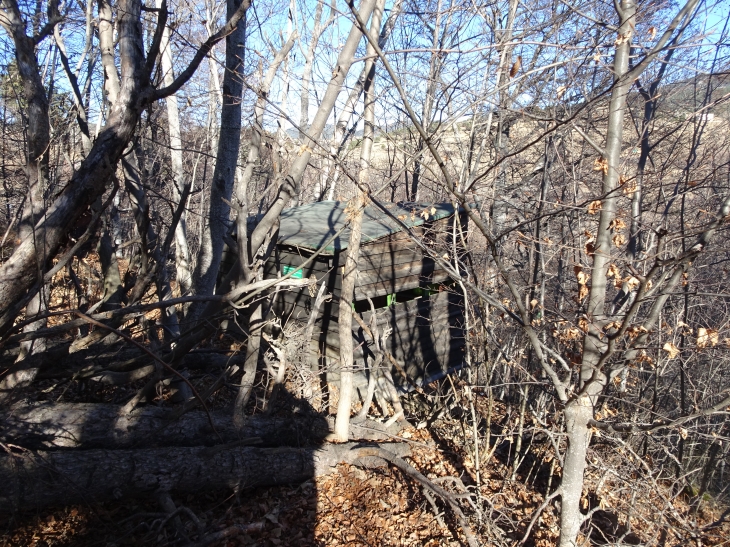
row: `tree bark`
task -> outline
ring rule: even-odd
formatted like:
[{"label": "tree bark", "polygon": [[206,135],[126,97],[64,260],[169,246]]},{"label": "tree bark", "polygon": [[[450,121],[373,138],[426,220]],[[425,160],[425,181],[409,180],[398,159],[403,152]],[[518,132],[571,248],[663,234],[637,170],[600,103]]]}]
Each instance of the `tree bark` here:
[{"label": "tree bark", "polygon": [[[243,438],[258,438],[262,446],[307,446],[319,443],[328,435],[333,426],[333,420],[309,411],[288,416],[275,416],[259,414],[250,416],[240,428],[235,425],[231,413],[224,411],[212,411],[209,416],[205,411],[193,410],[175,420],[175,409],[152,406],[141,407],[128,414],[123,414],[121,406],[95,403],[53,403],[47,402],[34,405],[17,405],[6,410],[0,421],[0,437],[3,443],[11,443],[30,449],[119,449],[143,446],[147,448],[177,446],[210,446],[223,442],[233,442]],[[397,433],[398,426],[388,429],[377,422],[369,421],[352,426],[350,440],[386,441],[389,434]]]},{"label": "tree bark", "polygon": [[[150,220],[148,199],[146,190],[140,175],[141,170],[137,163],[137,155],[132,151],[129,155],[129,160],[123,158],[122,162],[125,178],[125,186],[129,194],[131,207],[133,211],[138,234],[142,242],[141,247],[141,258],[142,264],[138,277],[129,299],[132,304],[137,303],[147,290],[148,284],[154,279],[156,286],[158,299],[162,302],[173,298],[170,282],[170,275],[166,267],[167,254],[163,248],[161,239],[155,230]],[[180,331],[175,306],[161,309],[161,324],[164,329],[164,336],[166,341],[179,335]]]},{"label": "tree bark", "polygon": [[602,181],[602,203],[596,235],[596,245],[591,272],[591,284],[587,305],[588,330],[584,337],[580,374],[580,395],[569,402],[565,409],[568,444],[560,489],[562,502],[560,518],[561,528],[559,542],[559,547],[575,547],[582,520],[580,506],[589,435],[588,420],[592,419],[597,397],[606,386],[607,378],[599,363],[607,346],[602,332],[606,319],[605,311],[607,290],[607,273],[610,261],[612,244],[610,224],[615,217],[618,199],[616,191],[619,185],[623,127],[628,93],[634,82],[624,77],[628,71],[632,37],[635,27],[636,4],[634,0],[622,0],[617,9],[620,21],[614,64],[614,77],[615,85],[610,99],[604,158],[608,165]]},{"label": "tree bark", "polygon": [[[369,181],[369,174],[374,136],[374,107],[375,51],[369,43],[366,51],[369,59],[366,63],[367,74],[364,87],[364,125],[359,180],[360,188],[357,199],[350,202],[350,234],[342,282],[338,321],[339,329],[340,359],[340,388],[335,427],[335,437],[342,442],[348,439],[353,390],[353,348],[352,323],[354,292],[358,274],[357,264],[360,250],[364,209],[367,203],[367,195],[362,189]],[[384,7],[384,0],[378,0],[374,9],[369,34],[374,39],[378,38]]]},{"label": "tree bark", "polygon": [[[44,209],[44,192],[48,182],[50,130],[48,97],[39,70],[35,48],[35,40],[26,34],[26,25],[15,0],[3,0],[0,4],[2,12],[2,26],[11,37],[15,46],[15,57],[18,71],[23,83],[23,96],[26,102],[27,132],[27,152],[25,168],[28,182],[28,190],[18,232],[21,239],[35,241],[35,224],[40,218]],[[25,315],[31,317],[45,310],[47,291],[41,288],[28,304]],[[22,343],[18,361],[23,360],[26,356],[43,351],[45,347],[44,341]],[[36,274],[38,278],[42,277],[42,269],[45,262],[42,245],[36,247]],[[26,333],[45,326],[46,320],[40,320],[25,327]]]},{"label": "tree bark", "polygon": [[362,191],[356,199],[351,201],[349,205],[351,210],[350,234],[342,284],[338,318],[340,353],[340,387],[335,430],[335,437],[341,442],[347,439],[348,435],[352,401],[354,368],[353,357],[352,316],[353,312],[352,305],[355,285],[358,273],[357,263],[360,247],[362,222],[366,196]]},{"label": "tree bark", "polygon": [[583,520],[583,515],[580,510],[580,502],[582,494],[586,464],[586,457],[590,439],[588,423],[593,417],[593,405],[587,396],[573,401],[567,405],[564,411],[568,444],[564,459],[564,463],[560,486],[561,502],[559,547],[578,547],[577,539]]},{"label": "tree bark", "polygon": [[315,10],[314,23],[311,39],[308,49],[304,56],[305,58],[305,63],[303,68],[300,95],[300,108],[299,139],[303,141],[309,128],[309,90],[314,63],[314,55],[320,38],[328,26],[334,22],[335,13],[334,2],[327,21],[322,24],[322,15],[324,7],[324,0],[318,0],[317,6]]},{"label": "tree bark", "polygon": [[7,328],[14,318],[14,304],[21,300],[37,279],[39,258],[46,261],[55,255],[70,229],[84,210],[103,193],[112,177],[113,169],[134,132],[140,111],[136,99],[142,83],[139,73],[142,62],[141,28],[139,24],[140,4],[137,0],[121,0],[120,5],[119,32],[119,47],[123,54],[122,72],[124,84],[117,104],[112,108],[107,126],[95,143],[90,153],[82,163],[76,174],[35,226],[34,234],[24,238],[11,256],[0,269],[0,301],[6,303],[6,308],[0,319],[0,329]]},{"label": "tree bark", "polygon": [[[307,448],[256,448],[232,444],[213,447],[164,448],[132,450],[98,450],[12,454],[0,457],[0,483],[5,485],[0,494],[0,510],[6,513],[37,510],[45,507],[82,503],[95,503],[164,492],[170,494],[199,493],[225,489],[300,483],[312,478],[332,472],[339,463],[355,463],[360,461],[356,444],[327,445]],[[402,457],[409,454],[408,444],[388,444],[388,450]]]},{"label": "tree bark", "polygon": [[103,225],[97,249],[101,265],[103,282],[103,293],[101,311],[107,311],[121,307],[124,295],[124,289],[119,270],[118,263],[109,227],[111,221],[108,217]]},{"label": "tree bark", "polygon": [[[243,19],[226,38],[226,69],[223,80],[223,104],[221,110],[221,122],[215,166],[211,188],[208,217],[208,224],[203,232],[200,252],[193,276],[193,284],[196,295],[209,295],[214,293],[226,234],[229,229],[230,206],[240,149],[241,116],[243,84],[246,23]],[[193,319],[199,318],[205,306],[198,303],[192,303],[187,315]],[[229,19],[239,8],[242,0],[227,0],[227,10]]]},{"label": "tree bark", "polygon": [[[173,206],[177,206],[188,185],[192,184],[191,178],[185,176],[182,154],[182,144],[177,96],[173,94],[166,98],[169,137],[170,141],[170,155],[172,171],[174,177],[172,187]],[[175,230],[175,246],[176,278],[179,288],[180,296],[188,293],[191,287],[190,256],[187,238],[187,213],[184,211]],[[166,26],[163,32],[163,40],[160,47],[161,51],[161,65],[164,84],[169,87],[174,81],[172,52],[169,27]],[[157,0],[158,9],[162,7],[162,0]]]},{"label": "tree bark", "polygon": [[[252,281],[254,275],[250,267],[258,257],[252,256],[248,252],[258,253],[258,249],[251,249],[248,244],[247,228],[249,206],[248,199],[248,192],[254,168],[259,160],[264,131],[263,125],[266,101],[274,78],[280,66],[291,50],[297,37],[296,32],[289,36],[287,40],[275,57],[268,69],[260,87],[254,113],[254,123],[247,160],[236,188],[237,212],[237,227],[239,254],[237,284],[243,285]],[[251,315],[243,375],[233,410],[234,422],[241,428],[245,420],[244,412],[252,390],[261,346],[261,328],[263,324],[263,302],[258,302]]]},{"label": "tree bark", "polygon": [[[347,141],[346,130],[354,114],[356,105],[362,93],[372,63],[368,59],[355,85],[349,94],[346,102],[337,119],[329,155],[339,158],[344,150]],[[328,186],[315,191],[314,199],[318,201],[325,198],[325,191],[327,200],[333,200],[341,170],[337,162],[332,159],[330,163],[327,179]],[[402,10],[402,0],[396,0],[391,8],[387,19],[378,38],[379,47],[384,48]]]},{"label": "tree bark", "polygon": [[121,406],[95,403],[42,403],[34,406],[17,406],[10,409],[0,421],[0,435],[4,441],[34,449],[78,448],[89,449],[99,448],[112,449],[140,446],[147,447],[215,445],[223,440],[230,442],[243,438],[258,437],[265,446],[307,445],[321,441],[330,431],[327,421],[319,416],[305,414],[288,417],[251,416],[240,430],[234,427],[231,415],[227,412],[213,411],[209,417],[205,411],[191,411],[173,422],[173,409],[151,406],[140,407],[129,414],[124,414]]},{"label": "tree bark", "polygon": [[98,22],[99,45],[100,49],[102,66],[104,74],[104,88],[106,100],[111,104],[116,103],[120,90],[120,83],[115,62],[114,43],[114,37],[113,33],[114,25],[112,8],[110,0],[98,0],[99,24]]},{"label": "tree bark", "polygon": [[262,329],[264,325],[263,318],[263,302],[257,302],[252,312],[248,325],[249,334],[246,347],[246,353],[240,385],[234,405],[233,414],[233,418],[234,422],[238,428],[243,428],[246,421],[245,410],[253,390],[261,347]]}]

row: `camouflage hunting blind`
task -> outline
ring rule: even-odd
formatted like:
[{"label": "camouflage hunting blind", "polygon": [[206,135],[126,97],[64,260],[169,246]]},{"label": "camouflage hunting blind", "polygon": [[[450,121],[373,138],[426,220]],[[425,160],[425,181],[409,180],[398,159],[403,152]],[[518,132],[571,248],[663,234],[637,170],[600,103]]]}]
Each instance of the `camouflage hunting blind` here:
[{"label": "camouflage hunting blind", "polygon": [[[394,369],[393,376],[399,388],[408,389],[408,383],[423,384],[433,380],[460,366],[464,360],[463,296],[458,286],[454,287],[448,275],[418,246],[397,221],[373,204],[365,209],[362,226],[362,237],[353,307],[365,324],[369,326],[374,307],[378,332],[390,331],[385,346],[409,375],[409,383]],[[324,281],[328,293],[333,296],[318,309],[312,343],[316,346],[320,364],[327,365],[328,381],[338,381],[337,364],[339,357],[338,311],[343,272],[350,233],[348,228],[332,239],[347,221],[346,202],[324,201],[287,209],[283,212],[276,246],[265,267],[265,277],[271,279],[294,272],[293,277],[316,277],[318,288]],[[390,203],[385,205],[392,215],[405,225],[423,242],[440,256],[462,257],[466,235],[466,216],[448,203]],[[300,290],[283,290],[276,293],[271,307],[284,322],[295,320],[306,322],[312,313],[315,297],[307,287]],[[366,383],[368,371],[375,358],[373,342],[353,320],[354,360],[360,375],[355,385]],[[299,267],[319,249],[320,253],[309,265]]]}]

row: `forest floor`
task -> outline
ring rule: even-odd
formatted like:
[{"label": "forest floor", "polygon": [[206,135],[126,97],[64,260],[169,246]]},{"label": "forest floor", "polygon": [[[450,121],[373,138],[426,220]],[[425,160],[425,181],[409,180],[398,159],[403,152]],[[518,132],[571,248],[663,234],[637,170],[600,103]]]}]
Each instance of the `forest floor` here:
[{"label": "forest floor", "polygon": [[[370,469],[341,464],[333,473],[296,485],[197,494],[171,498],[178,510],[172,519],[152,497],[110,503],[69,506],[14,518],[0,517],[0,547],[169,545],[256,546],[454,546],[467,544],[462,528],[449,506],[423,489],[423,485],[393,466]],[[554,427],[549,418],[541,424],[526,415],[520,464],[512,480],[513,452],[519,420],[517,411],[494,399],[490,405],[484,391],[472,391],[480,438],[479,473],[476,473],[473,430],[468,424],[469,408],[464,384],[456,377],[428,387],[425,394],[432,403],[425,411],[424,394],[410,394],[405,401],[409,421],[393,440],[410,444],[411,454],[406,461],[429,479],[457,495],[480,545],[518,545],[548,491],[553,492],[559,483],[560,467],[548,438],[529,432]],[[583,500],[583,510],[593,510],[592,526],[585,527],[580,546],[607,544],[622,537],[623,544],[682,545],[690,528],[697,546],[730,546],[728,511],[709,498],[697,509],[690,506],[685,495],[672,496],[668,486],[652,478],[650,461],[625,452],[623,448],[594,442]],[[535,521],[525,547],[546,547],[555,545],[558,534],[558,505],[554,498]],[[88,386],[65,387],[63,393],[64,402],[109,402],[130,396],[139,386],[132,385],[89,393]],[[209,403],[210,408],[230,408],[236,390],[221,389]],[[260,411],[262,396],[268,391],[263,372],[258,397],[252,397],[252,412]],[[52,388],[41,382],[36,390],[39,401],[51,396]],[[202,389],[214,376],[203,373],[198,386]],[[163,393],[157,404],[167,404]],[[181,530],[190,541],[181,541]]]},{"label": "forest floor", "polygon": [[[452,512],[439,500],[429,500],[422,486],[395,467],[367,469],[341,464],[334,473],[296,485],[202,494],[173,499],[178,509],[178,524],[195,545],[246,546],[316,545],[323,546],[447,546],[466,545],[464,534]],[[463,484],[472,494],[473,505],[464,500],[463,508],[481,545],[517,545],[536,508],[542,504],[547,487],[556,488],[557,476],[548,485],[544,462],[527,455],[515,480],[510,480],[511,467],[506,465],[502,445],[480,464],[479,488],[469,445],[472,441],[461,419],[443,417],[419,429],[410,425],[394,439],[411,443],[410,464],[432,480],[447,479],[439,484],[455,486],[454,492],[460,492]],[[0,546],[80,546],[181,545],[174,518],[170,519],[153,499],[137,499],[112,503],[72,506],[35,514],[4,524]],[[677,545],[680,538],[671,528],[692,519],[697,529],[706,528],[697,545],[730,545],[730,524],[722,522],[721,508],[706,502],[695,515],[681,495],[672,502],[673,524],[658,522],[656,512],[649,511],[656,501],[634,502],[630,531],[605,500],[597,503],[595,492],[583,501],[602,504],[592,521],[597,525],[591,538],[581,537],[582,545],[600,544],[600,534],[608,541],[623,532],[625,544]],[[539,547],[555,545],[558,532],[557,506],[552,502],[542,513],[525,545]],[[505,426],[506,408],[495,404],[492,420]],[[595,487],[600,477],[594,471],[587,482]],[[721,521],[715,528],[707,525]]]}]

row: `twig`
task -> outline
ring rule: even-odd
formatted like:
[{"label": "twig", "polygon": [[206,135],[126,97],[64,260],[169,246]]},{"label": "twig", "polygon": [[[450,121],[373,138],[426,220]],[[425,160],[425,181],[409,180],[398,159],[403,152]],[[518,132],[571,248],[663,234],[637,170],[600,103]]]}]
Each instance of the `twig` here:
[{"label": "twig", "polygon": [[442,518],[441,518],[443,513],[439,511],[438,507],[433,496],[428,488],[424,486],[422,490],[424,495],[429,502],[431,506],[434,513],[435,518],[442,529],[446,530],[447,528]]},{"label": "twig", "polygon": [[91,324],[100,328],[106,329],[136,346],[146,353],[158,363],[178,377],[190,387],[194,395],[200,402],[205,411],[212,429],[221,440],[223,440],[217,431],[208,408],[206,404],[192,383],[183,375],[177,371],[147,348],[125,333],[115,328],[95,320],[79,311],[73,311],[74,314]]},{"label": "twig", "polygon": [[399,420],[404,419],[404,413],[403,409],[399,409],[401,410],[396,411],[392,417],[384,424],[386,428],[392,426],[395,422]]},{"label": "twig", "polygon": [[[370,335],[373,341],[373,347],[375,351],[375,361],[370,364],[370,370],[366,395],[361,409],[357,416],[351,422],[358,423],[366,420],[375,393],[376,383],[376,375],[381,367],[384,355],[383,350],[388,333],[387,328],[382,336],[377,329],[377,316],[374,304],[371,298],[367,298],[371,308],[370,327],[371,330]],[[353,316],[359,319],[358,314],[354,312]]]},{"label": "twig", "polygon": [[4,247],[7,240],[7,238],[18,219],[23,210],[24,204],[27,195],[24,195],[18,207],[15,215],[13,219],[9,224],[0,243],[0,247]]},{"label": "twig", "polygon": [[[183,507],[177,507],[166,490],[158,493],[158,503],[168,516],[162,520],[158,528],[158,535],[162,530],[168,521],[172,520],[177,534],[183,539],[185,543],[189,543],[189,539],[185,533],[185,529],[179,516],[179,513],[182,512]],[[198,522],[198,526],[200,526],[199,521]]]},{"label": "twig", "polygon": [[371,456],[384,459],[397,467],[410,477],[416,480],[435,494],[439,496],[450,505],[460,523],[468,544],[471,547],[478,547],[479,544],[470,527],[465,516],[453,495],[434,483],[401,458],[390,452],[381,448],[375,447],[366,447],[358,449],[358,456],[363,457]]},{"label": "twig", "polygon": [[552,499],[559,495],[561,491],[559,487],[558,489],[546,497],[546,498],[539,508],[535,511],[523,537],[517,545],[517,547],[524,545],[528,538],[534,525],[544,509],[545,509]]},{"label": "twig", "polygon": [[[220,388],[226,379],[234,375],[240,368],[236,365],[231,365],[226,368],[210,387],[206,389],[199,398],[194,398],[185,402],[172,412],[165,422],[157,429],[150,433],[149,437],[153,437],[161,432],[171,424],[180,418],[186,413],[194,408],[197,402],[207,400]],[[145,442],[141,438],[139,442]],[[142,392],[147,386],[141,390]],[[210,414],[208,416],[210,421]]]},{"label": "twig", "polygon": [[[381,350],[383,354],[393,365],[406,382],[418,393],[424,396],[426,395],[423,389],[412,381],[409,378],[403,366],[388,350],[383,347]],[[353,314],[353,317],[366,334],[372,339],[375,340],[375,336],[371,330],[359,316],[358,314]]]},{"label": "twig", "polygon": [[197,545],[204,546],[214,542],[218,542],[225,539],[237,536],[244,533],[261,532],[264,528],[264,521],[242,525],[233,525],[216,532],[210,534],[202,538]]}]

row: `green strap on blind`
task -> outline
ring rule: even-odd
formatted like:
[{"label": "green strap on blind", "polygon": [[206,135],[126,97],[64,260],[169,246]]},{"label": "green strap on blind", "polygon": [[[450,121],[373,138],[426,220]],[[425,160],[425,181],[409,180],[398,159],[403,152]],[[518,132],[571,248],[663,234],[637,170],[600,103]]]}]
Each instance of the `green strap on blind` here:
[{"label": "green strap on blind", "polygon": [[303,279],[303,273],[301,269],[294,266],[284,265],[282,268],[282,275],[287,276],[289,273],[294,272],[291,278],[298,279]]}]

